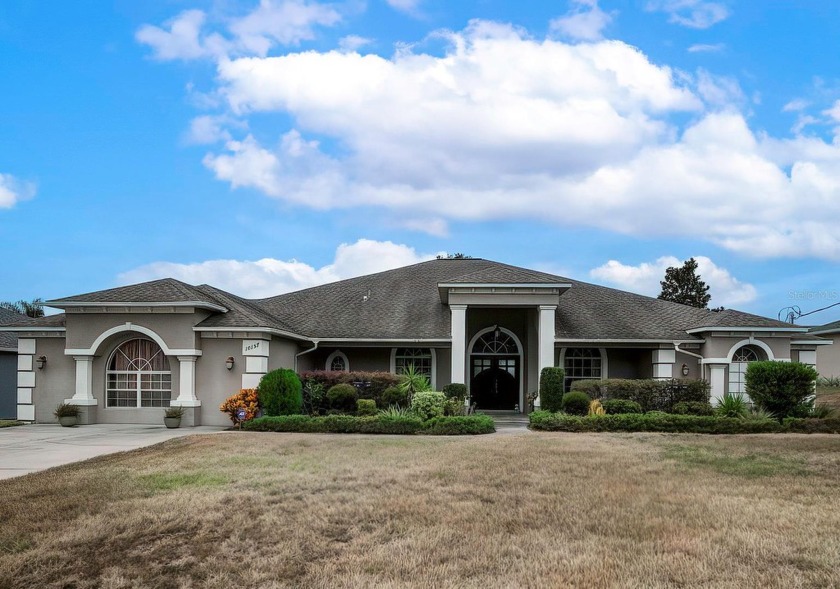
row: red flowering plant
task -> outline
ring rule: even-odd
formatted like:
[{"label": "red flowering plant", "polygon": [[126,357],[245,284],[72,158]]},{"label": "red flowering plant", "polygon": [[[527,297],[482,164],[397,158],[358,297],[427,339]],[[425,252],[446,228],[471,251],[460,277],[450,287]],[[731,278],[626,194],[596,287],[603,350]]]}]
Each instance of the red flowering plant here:
[{"label": "red flowering plant", "polygon": [[[241,389],[239,392],[226,399],[220,406],[220,411],[227,413],[235,426],[242,421],[247,421],[256,417],[259,410],[258,398],[256,389]],[[239,410],[245,410],[244,419],[239,420]]]}]

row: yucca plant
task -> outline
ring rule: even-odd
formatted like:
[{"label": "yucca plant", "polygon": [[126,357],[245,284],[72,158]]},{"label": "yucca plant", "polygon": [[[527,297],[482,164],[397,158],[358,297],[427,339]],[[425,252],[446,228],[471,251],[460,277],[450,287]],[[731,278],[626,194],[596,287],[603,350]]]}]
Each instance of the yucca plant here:
[{"label": "yucca plant", "polygon": [[716,414],[722,417],[745,418],[749,409],[747,402],[742,394],[726,393],[719,402],[716,408]]},{"label": "yucca plant", "polygon": [[404,418],[412,416],[412,412],[407,408],[403,408],[398,405],[392,405],[385,409],[379,410],[377,414],[379,416],[393,418]]},{"label": "yucca plant", "polygon": [[400,381],[397,386],[400,390],[408,395],[410,399],[415,393],[420,392],[431,391],[431,386],[428,377],[417,369],[413,364],[409,364],[400,376]]},{"label": "yucca plant", "polygon": [[756,421],[771,419],[777,419],[777,416],[773,413],[769,411],[758,406],[754,406],[746,413],[745,418],[751,420],[758,420]]},{"label": "yucca plant", "polygon": [[833,407],[823,403],[814,405],[809,412],[808,417],[812,418],[821,419],[827,419],[837,417],[837,410]]}]

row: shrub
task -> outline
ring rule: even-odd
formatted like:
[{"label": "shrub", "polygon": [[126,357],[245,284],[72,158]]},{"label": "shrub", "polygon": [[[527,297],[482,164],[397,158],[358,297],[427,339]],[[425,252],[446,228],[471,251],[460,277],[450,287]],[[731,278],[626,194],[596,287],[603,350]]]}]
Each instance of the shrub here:
[{"label": "shrub", "polygon": [[837,410],[833,407],[824,403],[820,403],[813,406],[806,417],[816,419],[831,419],[838,416]]},{"label": "shrub", "polygon": [[425,422],[414,416],[400,414],[391,416],[384,411],[375,416],[332,415],[315,417],[300,415],[259,417],[244,424],[244,429],[254,431],[321,433],[413,434],[444,435],[466,435],[491,433],[495,430],[492,418],[484,415],[453,417],[438,417]]},{"label": "shrub", "polygon": [[588,415],[593,416],[602,416],[606,414],[606,413],[600,401],[596,400],[592,400],[589,405],[588,411]]},{"label": "shrub", "polygon": [[738,418],[742,418],[746,416],[749,408],[746,400],[743,395],[739,394],[726,393],[723,398],[719,399],[718,404],[715,409],[715,413],[719,416],[723,417]]},{"label": "shrub", "polygon": [[462,398],[452,398],[446,400],[444,411],[445,416],[460,416],[465,414],[465,408],[464,403]]},{"label": "shrub", "polygon": [[793,433],[831,433],[836,434],[840,433],[840,418],[827,418],[823,419],[817,418],[785,418],[782,423],[784,430]]},{"label": "shrub", "polygon": [[588,413],[591,400],[585,393],[578,391],[572,391],[563,395],[561,403],[564,412],[574,415],[585,415]]},{"label": "shrub", "polygon": [[299,376],[291,369],[278,369],[269,372],[262,377],[257,388],[257,393],[261,407],[266,415],[284,415],[299,414],[303,408],[302,385]]},{"label": "shrub", "polygon": [[445,411],[446,399],[443,393],[439,392],[425,391],[418,391],[413,396],[411,402],[411,409],[413,413],[425,421],[437,417],[442,417]]},{"label": "shrub", "polygon": [[557,367],[547,367],[542,369],[540,376],[539,391],[540,395],[541,409],[549,411],[559,411],[562,407],[562,403],[564,387],[564,369]]},{"label": "shrub", "polygon": [[400,417],[415,417],[409,408],[404,408],[397,405],[392,405],[385,409],[378,410],[378,415],[380,416],[397,418]]},{"label": "shrub", "polygon": [[303,407],[304,411],[310,415],[317,415],[323,412],[327,409],[326,402],[327,404],[326,392],[322,383],[312,378],[307,378],[303,383],[302,387]]},{"label": "shrub", "polygon": [[793,415],[799,407],[805,404],[809,405],[814,393],[814,383],[818,376],[816,369],[802,363],[770,361],[749,362],[745,376],[746,392],[756,404],[782,418]]},{"label": "shrub", "polygon": [[349,384],[342,383],[332,386],[327,392],[327,398],[331,409],[344,412],[353,412],[356,408],[358,397],[358,393],[355,387]]},{"label": "shrub", "polygon": [[407,408],[408,406],[408,394],[402,390],[395,386],[385,389],[381,397],[383,407],[397,406]]},{"label": "shrub", "polygon": [[672,414],[691,415],[709,416],[715,414],[715,410],[709,402],[686,401],[675,403],[672,409]]},{"label": "shrub", "polygon": [[358,399],[357,402],[356,414],[360,416],[371,415],[377,415],[377,409],[375,401],[371,399]]},{"label": "shrub", "polygon": [[405,393],[410,400],[415,393],[430,391],[431,387],[428,377],[416,369],[415,365],[411,364],[405,368],[403,372],[399,377],[398,388]]},{"label": "shrub", "polygon": [[592,432],[646,432],[728,434],[751,433],[770,433],[782,431],[782,426],[778,421],[770,419],[760,420],[749,420],[712,416],[677,415],[660,412],[650,412],[646,414],[630,414],[608,415],[596,417],[571,415],[541,411],[530,414],[530,429],[549,431]]},{"label": "shrub", "polygon": [[470,416],[444,417],[434,418],[424,423],[422,432],[431,435],[471,435],[492,433],[496,431],[493,419],[486,415],[472,415]]},{"label": "shrub", "polygon": [[444,386],[442,391],[448,399],[459,399],[462,401],[467,395],[467,388],[465,384],[459,383],[452,383]]},{"label": "shrub", "polygon": [[164,418],[171,418],[182,419],[184,415],[185,411],[183,407],[177,406],[171,406],[164,409]]},{"label": "shrub", "polygon": [[[300,376],[304,382],[311,381],[321,384],[323,392],[337,384],[348,384],[356,386],[359,398],[365,398],[374,399],[378,406],[388,406],[382,403],[382,395],[387,388],[394,386],[399,382],[399,377],[388,372],[366,371],[347,372],[343,371],[306,371]],[[323,397],[317,412],[325,412],[328,408],[327,399]]]},{"label": "shrub", "polygon": [[584,392],[594,399],[605,400],[619,399],[636,401],[640,405],[643,411],[650,411],[654,410],[671,412],[675,404],[682,402],[708,402],[710,386],[708,382],[703,380],[608,379],[600,380],[590,380],[573,381],[570,390]]},{"label": "shrub", "polygon": [[642,412],[641,406],[637,402],[623,399],[608,399],[603,401],[602,400],[602,405],[607,414],[641,414]]},{"label": "shrub", "polygon": [[241,422],[237,417],[238,409],[245,409],[245,416],[243,421],[251,420],[257,416],[259,409],[259,401],[257,393],[257,389],[240,389],[239,392],[227,398],[220,406],[220,411],[228,414],[234,426]]}]

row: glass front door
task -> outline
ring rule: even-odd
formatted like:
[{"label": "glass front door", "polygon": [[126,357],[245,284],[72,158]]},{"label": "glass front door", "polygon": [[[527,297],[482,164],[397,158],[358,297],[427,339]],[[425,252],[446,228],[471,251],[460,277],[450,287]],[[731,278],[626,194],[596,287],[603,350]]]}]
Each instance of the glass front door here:
[{"label": "glass front door", "polygon": [[514,410],[519,401],[519,356],[471,356],[471,385],[470,389],[471,401],[476,404],[478,410]]}]

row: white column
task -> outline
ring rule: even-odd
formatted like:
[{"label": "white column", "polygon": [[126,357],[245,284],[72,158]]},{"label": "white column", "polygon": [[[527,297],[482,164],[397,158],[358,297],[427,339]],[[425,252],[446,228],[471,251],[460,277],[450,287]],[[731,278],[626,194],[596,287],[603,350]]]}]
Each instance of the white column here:
[{"label": "white column", "polygon": [[191,407],[200,407],[201,401],[196,398],[195,389],[195,363],[198,356],[178,356],[180,377],[179,380],[179,397],[171,402],[170,406]]},{"label": "white column", "polygon": [[73,356],[75,363],[75,392],[72,398],[64,400],[65,402],[72,405],[89,406],[96,406],[98,401],[94,398],[92,390],[93,364],[94,356]]},{"label": "white column", "polygon": [[250,389],[257,388],[261,379],[268,371],[268,363],[270,351],[270,341],[266,340],[243,340],[242,349],[242,353],[245,360],[245,369],[242,375],[241,381],[243,389]]},{"label": "white column", "polygon": [[674,349],[657,349],[652,352],[652,369],[654,379],[669,379],[673,378],[673,368],[676,361],[676,353]]},{"label": "white column", "polygon": [[722,364],[717,364],[715,365],[709,365],[710,373],[710,401],[714,406],[723,398],[726,392],[726,380],[725,375],[726,365]]},{"label": "white column", "polygon": [[[538,330],[538,374],[541,374],[543,368],[554,366],[555,342],[555,314],[556,306],[550,305],[542,305],[539,307]],[[542,404],[538,395],[534,403],[535,409],[539,409]]]},{"label": "white column", "polygon": [[34,360],[36,349],[36,339],[18,339],[18,346],[17,398],[17,418],[22,421],[35,421],[35,408],[33,403],[35,383]]},{"label": "white column", "polygon": [[466,313],[467,305],[450,305],[451,319],[451,383],[466,384]]}]

